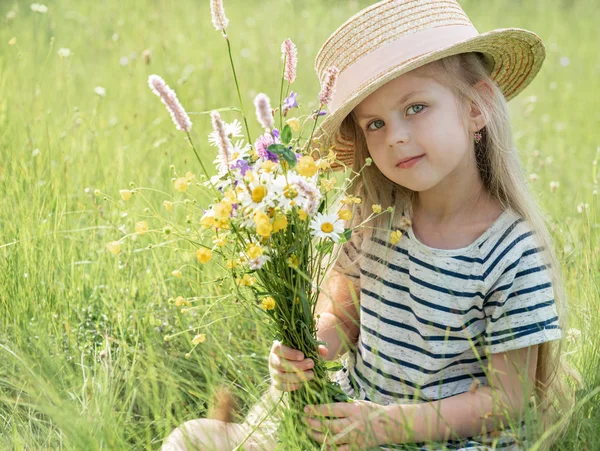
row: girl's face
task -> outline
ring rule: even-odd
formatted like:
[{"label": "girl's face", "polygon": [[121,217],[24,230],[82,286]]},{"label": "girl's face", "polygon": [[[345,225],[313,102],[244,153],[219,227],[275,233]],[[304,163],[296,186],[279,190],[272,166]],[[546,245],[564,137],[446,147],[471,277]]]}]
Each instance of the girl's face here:
[{"label": "girl's face", "polygon": [[[466,110],[460,110],[457,99],[451,90],[418,69],[403,75],[387,83],[362,101],[354,110],[356,117],[365,137],[370,154],[375,164],[388,179],[411,190],[419,192],[427,190],[435,186],[451,174],[460,177],[474,161],[472,134],[480,128],[474,119],[470,117]],[[413,157],[419,157],[407,163],[401,162]]]}]

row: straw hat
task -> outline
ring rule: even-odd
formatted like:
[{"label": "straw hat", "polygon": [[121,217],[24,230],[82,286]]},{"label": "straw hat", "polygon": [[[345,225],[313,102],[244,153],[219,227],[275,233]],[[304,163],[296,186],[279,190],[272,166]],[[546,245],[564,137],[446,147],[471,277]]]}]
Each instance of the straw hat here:
[{"label": "straw hat", "polygon": [[333,98],[329,104],[329,113],[321,124],[317,136],[321,139],[325,138],[334,146],[338,160],[351,167],[353,160],[353,142],[339,134],[339,127],[346,116],[365,98],[386,83],[403,74],[433,61],[456,54],[471,52],[482,53],[485,66],[507,100],[513,98],[529,84],[538,72],[545,57],[545,51],[541,38],[529,31],[515,28],[497,29],[480,35],[456,0],[385,0],[374,4],[358,12],[337,29],[323,45],[316,56],[315,66],[321,85],[325,80],[328,68],[335,66],[339,71]]}]

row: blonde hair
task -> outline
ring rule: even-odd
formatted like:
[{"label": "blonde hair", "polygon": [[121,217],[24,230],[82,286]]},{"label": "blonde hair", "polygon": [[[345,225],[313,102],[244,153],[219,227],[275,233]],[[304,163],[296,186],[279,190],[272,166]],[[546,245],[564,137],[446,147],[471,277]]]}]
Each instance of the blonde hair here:
[{"label": "blonde hair", "polygon": [[[482,131],[482,139],[475,147],[475,155],[480,177],[487,192],[501,203],[504,209],[509,208],[521,215],[530,225],[541,248],[545,250],[543,256],[551,274],[555,301],[562,330],[567,331],[567,302],[561,278],[560,266],[555,254],[551,236],[546,225],[546,219],[528,188],[520,160],[513,141],[507,104],[505,98],[486,70],[483,55],[475,53],[466,53],[443,58],[421,68],[432,72],[432,77],[452,90],[456,98],[466,103],[471,99],[482,113],[486,124]],[[350,187],[350,193],[363,199],[362,211],[371,212],[371,205],[394,206],[396,213],[406,208],[410,213],[417,193],[396,184],[385,177],[375,164],[365,167],[366,159],[370,156],[364,135],[352,111],[341,124],[340,133],[354,143],[354,155],[353,170],[357,172],[362,168],[361,176],[355,178]],[[566,363],[561,360],[562,339],[539,344],[535,388],[542,427],[546,428],[557,420],[563,409],[571,402],[564,379],[559,374],[562,368],[567,373]],[[389,214],[379,216],[373,225],[374,229],[383,227],[391,220],[395,222],[400,218],[390,218]],[[492,90],[492,95],[485,95],[474,86],[481,81],[486,82]],[[559,431],[553,438],[557,438]]]}]

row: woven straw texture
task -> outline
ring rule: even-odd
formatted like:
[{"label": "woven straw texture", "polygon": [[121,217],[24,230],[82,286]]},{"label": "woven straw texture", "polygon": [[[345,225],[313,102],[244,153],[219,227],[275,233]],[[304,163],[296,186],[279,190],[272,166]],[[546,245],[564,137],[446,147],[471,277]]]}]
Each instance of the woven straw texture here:
[{"label": "woven straw texture", "polygon": [[[339,161],[350,167],[353,161],[353,149],[352,142],[339,134],[338,129],[345,117],[365,98],[386,83],[403,74],[433,61],[456,54],[471,52],[478,52],[484,55],[487,70],[508,101],[512,99],[528,85],[539,71],[545,56],[545,50],[541,39],[532,32],[517,28],[499,29],[479,34],[456,0],[385,0],[363,9],[349,19],[335,31],[323,45],[316,56],[315,69],[322,84],[328,67],[335,66],[340,70],[340,80],[345,71],[362,58],[385,45],[416,33],[436,28],[457,26],[470,27],[476,32],[475,36],[450,45],[446,42],[439,42],[439,46],[434,50],[394,64],[363,81],[343,99],[334,99],[337,107],[331,110],[319,127],[317,134],[319,141],[333,147]],[[333,169],[342,169],[342,165],[336,164]]]}]

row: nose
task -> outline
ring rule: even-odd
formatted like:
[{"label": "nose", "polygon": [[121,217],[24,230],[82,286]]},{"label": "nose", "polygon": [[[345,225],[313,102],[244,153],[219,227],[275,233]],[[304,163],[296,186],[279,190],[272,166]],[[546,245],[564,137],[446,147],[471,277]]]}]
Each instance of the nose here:
[{"label": "nose", "polygon": [[401,145],[405,144],[409,141],[410,137],[410,133],[406,124],[403,124],[401,120],[395,120],[387,127],[388,133],[386,138],[389,149],[397,145]]}]

